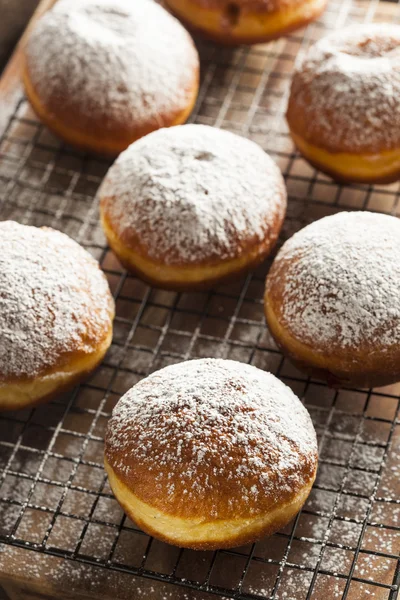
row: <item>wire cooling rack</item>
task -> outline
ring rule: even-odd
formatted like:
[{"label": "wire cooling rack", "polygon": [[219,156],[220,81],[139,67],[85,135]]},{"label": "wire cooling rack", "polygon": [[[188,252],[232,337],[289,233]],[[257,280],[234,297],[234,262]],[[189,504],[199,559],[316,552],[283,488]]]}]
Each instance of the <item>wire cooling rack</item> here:
[{"label": "wire cooling rack", "polygon": [[[400,581],[400,424],[398,420],[400,384],[374,390],[354,389],[333,390],[297,371],[277,350],[264,323],[262,299],[267,264],[241,280],[208,293],[179,294],[151,289],[124,271],[107,247],[99,223],[95,193],[110,163],[65,146],[38,123],[21,92],[0,141],[0,217],[60,229],[84,245],[102,264],[115,297],[117,311],[113,344],[102,366],[86,383],[47,406],[0,415],[0,581],[12,598],[153,598],[210,599],[217,597],[241,599],[332,600],[396,599]],[[247,362],[277,374],[304,401],[311,414],[320,439],[320,465],[316,484],[302,512],[285,530],[258,543],[227,551],[199,552],[178,549],[149,538],[124,516],[109,488],[102,464],[104,430],[112,409],[121,395],[145,375],[166,365],[191,358],[209,356],[224,357]],[[363,209],[399,214],[399,186],[339,185],[312,169],[295,153],[283,118],[295,57],[328,30],[357,22],[400,19],[398,5],[331,0],[324,16],[305,31],[267,45],[229,50],[199,42],[202,63],[202,86],[192,121],[225,128],[255,140],[274,157],[284,173],[289,193],[288,214],[281,241],[311,221],[344,209]]]}]

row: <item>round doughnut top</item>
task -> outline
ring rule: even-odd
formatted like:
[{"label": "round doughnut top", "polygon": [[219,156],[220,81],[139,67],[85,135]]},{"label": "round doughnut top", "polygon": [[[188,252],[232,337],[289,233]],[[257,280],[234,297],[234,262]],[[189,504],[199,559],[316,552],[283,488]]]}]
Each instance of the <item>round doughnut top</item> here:
[{"label": "round doughnut top", "polygon": [[154,373],[137,384],[123,396],[114,409],[106,437],[106,458],[118,477],[142,500],[163,511],[184,517],[208,516],[216,519],[239,518],[264,512],[279,503],[290,501],[303,486],[311,482],[317,463],[317,448],[315,432],[309,414],[291,390],[271,374],[245,364],[229,360],[201,359],[170,366]]},{"label": "round doughnut top", "polygon": [[380,23],[356,26],[332,33],[312,46],[296,71],[293,79],[288,111],[289,122],[294,131],[310,142],[333,152],[374,153],[400,148],[400,26]]},{"label": "round doughnut top", "polygon": [[267,279],[267,293],[280,323],[296,338],[320,351],[365,348],[373,352],[399,345],[400,341],[400,219],[379,213],[359,212],[342,212],[315,222],[298,232],[283,245],[274,262]]},{"label": "round doughnut top", "polygon": [[157,122],[162,127],[162,114],[175,114],[187,107],[188,94],[193,85],[194,75],[198,68],[198,56],[190,36],[178,21],[152,0],[58,0],[54,8],[42,17],[31,34],[27,44],[26,57],[29,75],[36,92],[44,103],[58,110],[73,111],[74,119],[78,115],[81,123],[90,128],[101,121],[103,129],[112,129],[122,121],[127,129],[133,124]]},{"label": "round doughnut top", "polygon": [[109,171],[100,190],[102,209],[112,228],[125,244],[137,248],[148,258],[168,264],[200,263],[235,258],[274,235],[269,229],[283,216],[286,206],[286,191],[280,171],[271,158],[255,143],[229,132],[201,125],[184,125],[156,131],[136,142],[121,154]]},{"label": "round doughnut top", "polygon": [[13,380],[30,379],[44,375],[56,368],[63,368],[71,355],[83,355],[93,352],[93,346],[102,342],[110,332],[113,309],[113,303],[106,278],[91,255],[66,235],[48,228],[41,229],[8,221],[0,222],[0,382]]}]

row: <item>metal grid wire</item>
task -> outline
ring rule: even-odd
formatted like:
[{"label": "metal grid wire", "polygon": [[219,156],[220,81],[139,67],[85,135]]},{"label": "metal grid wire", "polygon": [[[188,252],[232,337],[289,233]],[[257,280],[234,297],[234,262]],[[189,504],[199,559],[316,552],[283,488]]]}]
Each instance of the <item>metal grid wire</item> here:
[{"label": "metal grid wire", "polygon": [[[69,394],[44,407],[0,416],[0,542],[185,586],[227,598],[246,599],[396,599],[400,580],[398,557],[400,546],[400,425],[398,420],[400,385],[372,390],[353,389],[333,390],[295,370],[277,350],[264,324],[262,295],[268,264],[232,285],[226,285],[209,293],[179,294],[152,289],[124,272],[106,245],[99,223],[95,192],[110,163],[66,147],[39,124],[22,96],[0,141],[0,217],[63,230],[91,251],[104,268],[116,301],[117,312],[113,344],[105,360],[91,379]],[[277,374],[304,401],[311,414],[320,438],[320,466],[317,481],[307,503],[295,522],[269,540],[228,551],[196,552],[170,547],[148,537],[125,517],[112,495],[102,467],[102,440],[109,415],[120,395],[149,372],[175,362],[203,356],[219,356],[247,362]],[[388,186],[341,186],[311,169],[294,151],[283,117],[295,57],[328,30],[357,22],[387,19],[387,4],[332,0],[324,16],[305,31],[268,45],[230,50],[203,43],[199,45],[202,58],[202,86],[193,121],[225,128],[255,140],[276,159],[285,176],[290,198],[288,214],[281,241],[312,220],[345,209],[366,209],[399,214],[399,183]]]}]

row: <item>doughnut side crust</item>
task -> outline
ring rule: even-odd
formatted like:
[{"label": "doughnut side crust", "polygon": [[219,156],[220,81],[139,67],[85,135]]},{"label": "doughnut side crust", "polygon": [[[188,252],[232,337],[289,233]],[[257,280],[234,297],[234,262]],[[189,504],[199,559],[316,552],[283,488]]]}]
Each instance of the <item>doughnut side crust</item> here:
[{"label": "doughnut side crust", "polygon": [[301,136],[290,130],[292,139],[298,149],[311,165],[335,179],[344,182],[377,183],[386,184],[396,182],[400,177],[400,148],[397,150],[390,150],[373,154],[341,152],[330,152],[322,148],[305,141]]},{"label": "doughnut side crust", "polygon": [[[355,164],[355,180],[377,180],[397,171],[400,148],[400,64],[398,58],[400,46],[400,26],[382,23],[354,26],[333,33],[318,41],[305,55],[295,71],[293,77],[287,111],[287,119],[290,129],[297,137],[296,144],[311,161],[340,174],[344,165],[335,165],[335,161],[340,161],[341,154],[350,156],[355,162],[359,156],[361,164]],[[385,163],[385,153],[393,152],[393,169]],[[369,171],[357,175],[357,168],[363,167],[368,159],[370,163]],[[373,161],[377,155],[381,158],[383,165]]]},{"label": "doughnut side crust", "polygon": [[0,408],[13,409],[43,401],[74,384],[97,366],[111,343],[114,312],[114,303],[106,279],[97,262],[88,252],[67,236],[56,230],[25,226],[9,221],[0,223],[0,329],[2,341],[0,345]]},{"label": "doughnut side crust", "polygon": [[398,241],[400,234],[400,221],[396,218],[378,213],[356,212],[337,214],[317,221],[301,230],[285,243],[275,259],[267,277],[264,307],[268,326],[276,342],[296,365],[336,387],[348,386],[373,387],[387,385],[400,380],[400,309],[398,292],[400,280]]},{"label": "doughnut side crust", "polygon": [[171,366],[153,374],[132,388],[119,402],[113,412],[106,435],[105,464],[115,496],[131,517],[146,531],[170,543],[197,549],[209,549],[239,545],[277,530],[289,521],[304,503],[315,478],[317,466],[317,447],[315,433],[307,412],[291,391],[272,375],[241,363],[211,359],[202,359]]},{"label": "doughnut side crust", "polygon": [[[281,323],[278,317],[280,313],[276,290],[272,292],[267,289],[264,301],[264,306],[267,323],[274,340],[294,365],[318,379],[326,381],[330,386],[338,388],[347,387],[357,387],[366,388],[386,386],[395,383],[400,380],[400,349],[392,349],[383,354],[376,352],[369,346],[358,349],[349,349],[333,350],[331,344],[327,343],[324,347],[317,350],[311,343],[303,343],[295,337]],[[274,286],[272,278],[270,287]]]},{"label": "doughnut side crust", "polygon": [[247,543],[256,541],[266,536],[271,535],[288,524],[300,510],[304,504],[311,490],[315,477],[299,491],[293,499],[286,503],[282,504],[255,518],[236,518],[215,520],[182,518],[170,515],[141,500],[120,480],[105,458],[105,467],[111,488],[116,498],[127,514],[143,531],[167,543],[196,550],[211,550],[236,547]]},{"label": "doughnut side crust", "polygon": [[29,406],[33,406],[47,402],[70,390],[88,377],[102,361],[112,341],[112,329],[110,328],[104,340],[95,347],[91,353],[80,356],[72,352],[67,361],[64,358],[62,366],[53,368],[46,373],[31,379],[14,380],[9,382],[0,382],[0,411],[12,411],[22,409]]},{"label": "doughnut side crust", "polygon": [[[276,243],[283,221],[284,213],[277,213],[273,221],[269,225],[269,234],[260,244],[254,241],[250,242],[245,250],[242,243],[240,255],[236,258],[231,259],[195,262],[187,265],[171,265],[161,258],[157,261],[147,256],[142,244],[132,236],[128,245],[115,232],[107,217],[106,208],[101,210],[101,223],[109,245],[116,255],[123,266],[130,272],[134,273],[143,280],[155,287],[180,291],[208,289],[222,282],[232,280],[249,270],[254,269],[269,255]],[[105,197],[101,207],[108,205]]]},{"label": "doughnut side crust", "polygon": [[34,111],[41,121],[56,135],[71,145],[84,150],[91,151],[108,156],[115,156],[124,150],[133,142],[162,127],[169,127],[185,123],[192,111],[197,99],[199,80],[199,70],[194,71],[192,84],[187,90],[187,104],[184,108],[156,114],[158,116],[144,121],[134,121],[127,125],[127,121],[123,118],[116,120],[107,119],[107,115],[99,116],[94,115],[89,124],[87,115],[81,115],[79,109],[69,106],[67,101],[63,106],[56,100],[43,101],[35,89],[25,62],[22,76],[26,95]]},{"label": "doughnut side crust", "polygon": [[199,82],[199,58],[192,39],[180,23],[154,2],[128,3],[123,0],[89,0],[84,3],[77,0],[59,0],[53,9],[42,17],[31,34],[24,49],[24,61],[23,78],[27,95],[40,119],[55,133],[71,144],[100,153],[113,155],[122,151],[132,142],[152,131],[184,122],[190,113],[196,100]]},{"label": "doughnut side crust", "polygon": [[302,27],[314,20],[322,13],[326,5],[326,0],[280,1],[270,1],[248,2],[244,1],[230,2],[226,0],[221,1],[177,0],[167,0],[167,4],[174,14],[191,29],[212,40],[225,45],[248,44],[262,43],[276,39]]},{"label": "doughnut side crust", "polygon": [[133,144],[118,158],[107,174],[98,193],[102,225],[111,247],[125,266],[153,284],[174,289],[210,287],[217,282],[234,276],[259,264],[269,253],[277,240],[286,211],[286,192],[282,175],[273,160],[255,143],[228,132],[200,125],[185,125],[155,132]]}]

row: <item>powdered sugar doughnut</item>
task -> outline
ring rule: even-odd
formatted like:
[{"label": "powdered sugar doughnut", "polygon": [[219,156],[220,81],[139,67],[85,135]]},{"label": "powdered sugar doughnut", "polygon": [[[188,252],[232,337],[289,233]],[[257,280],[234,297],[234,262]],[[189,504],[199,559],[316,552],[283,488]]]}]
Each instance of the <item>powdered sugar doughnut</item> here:
[{"label": "powdered sugar doughnut", "polygon": [[287,241],[278,254],[267,278],[265,307],[268,325],[277,342],[295,363],[334,385],[354,385],[366,387],[389,384],[400,380],[400,222],[397,218],[377,213],[361,212],[342,212],[322,219],[306,227]]},{"label": "powdered sugar doughnut", "polygon": [[99,192],[102,224],[110,245],[125,266],[153,284],[164,288],[185,289],[205,287],[257,265],[267,256],[277,239],[284,217],[286,206],[286,191],[281,173],[270,157],[256,144],[232,133],[201,125],[185,125],[155,132],[133,144],[119,157],[107,174]]},{"label": "powdered sugar doughnut", "polygon": [[175,545],[197,549],[212,549],[238,546],[274,532],[288,523],[300,509],[310,492],[316,473],[318,456],[315,432],[307,411],[291,390],[271,374],[245,364],[229,360],[203,359],[173,365],[154,373],[134,386],[117,404],[110,419],[106,436],[105,465],[114,494],[129,516],[148,533]]},{"label": "powdered sugar doughnut", "polygon": [[380,23],[356,26],[332,33],[315,44],[307,53],[294,75],[287,113],[287,118],[293,139],[298,148],[311,163],[334,177],[351,181],[388,182],[396,180],[400,174],[400,26]]},{"label": "powdered sugar doughnut", "polygon": [[111,343],[114,305],[106,279],[95,260],[81,247],[67,236],[53,229],[24,226],[11,221],[0,222],[0,409],[17,409],[50,399],[62,391],[73,386],[98,365]]},{"label": "powdered sugar doughnut", "polygon": [[293,31],[302,27],[319,16],[326,6],[326,0],[166,0],[167,4],[175,14],[189,26],[207,37],[224,44],[251,44],[264,42],[284,36]]},{"label": "powdered sugar doughnut", "polygon": [[48,127],[69,143],[102,153],[119,153],[135,140],[156,129],[184,122],[191,111],[197,96],[199,72],[199,59],[192,40],[180,23],[152,0],[58,0],[54,8],[42,17],[31,34],[25,50],[24,82],[28,97],[38,115]]}]

